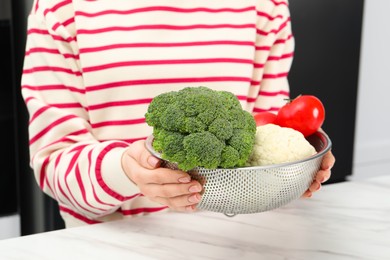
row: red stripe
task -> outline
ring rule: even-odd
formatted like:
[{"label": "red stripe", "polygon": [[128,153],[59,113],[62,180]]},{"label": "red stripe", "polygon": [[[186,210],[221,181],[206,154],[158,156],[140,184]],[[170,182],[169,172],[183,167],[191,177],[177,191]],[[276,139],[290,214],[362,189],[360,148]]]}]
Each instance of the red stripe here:
[{"label": "red stripe", "polygon": [[45,178],[45,182],[50,191],[52,195],[50,196],[53,196],[56,200],[56,195],[51,187],[51,186],[49,182],[48,178]]},{"label": "red stripe", "polygon": [[159,24],[154,25],[143,25],[127,27],[116,26],[90,30],[88,29],[80,29],[76,32],[79,34],[95,34],[116,31],[123,31],[146,30],[184,30],[205,29],[223,29],[227,28],[234,29],[256,28],[256,24],[217,24],[213,25],[203,24],[185,25],[181,26],[171,25]]},{"label": "red stripe", "polygon": [[55,40],[69,42],[75,41],[76,39],[76,37],[69,37],[65,39],[57,35],[52,35],[46,30],[38,29],[32,28],[34,29],[29,29],[27,32],[28,35],[34,34],[49,35]]},{"label": "red stripe", "polygon": [[[148,137],[137,137],[139,138],[125,139],[117,139],[117,138],[114,140],[121,141],[125,142],[129,144],[130,144],[136,141],[143,140],[144,140]],[[106,141],[112,141],[112,139],[100,139],[99,141],[103,142]]]},{"label": "red stripe", "polygon": [[236,96],[238,100],[242,101],[246,101],[247,97],[247,96],[238,95]]},{"label": "red stripe", "polygon": [[254,64],[254,68],[264,68],[265,64],[254,63],[253,66]]},{"label": "red stripe", "polygon": [[257,15],[263,17],[268,18],[266,19],[273,21],[271,20],[279,19],[283,19],[283,16],[282,15],[272,16],[267,13],[261,11],[257,11]]},{"label": "red stripe", "polygon": [[27,56],[33,53],[44,53],[42,52],[47,53],[56,54],[60,54],[60,52],[56,49],[51,49],[39,47],[34,48],[29,49],[25,52],[25,56]]},{"label": "red stripe", "polygon": [[44,106],[40,108],[32,115],[32,116],[29,121],[29,125],[30,124],[40,115],[48,109],[51,107],[48,106]]},{"label": "red stripe", "polygon": [[109,107],[122,106],[129,106],[134,105],[149,104],[152,100],[152,98],[149,98],[147,99],[130,100],[120,101],[109,102],[92,105],[91,104],[88,108],[89,111],[93,110],[104,109]]},{"label": "red stripe", "polygon": [[[54,182],[56,179],[57,186],[61,194],[69,201],[70,201],[66,194],[63,191],[59,181],[57,178],[56,174],[57,172],[57,168],[61,159],[63,152],[60,152],[55,160],[55,169],[53,173],[54,177],[53,178]],[[56,200],[60,202],[60,203],[64,203],[64,202],[58,195],[58,193],[56,193]]]},{"label": "red stripe", "polygon": [[60,53],[57,49],[50,49],[46,48],[36,47],[37,48],[32,48],[26,51],[25,56],[28,56],[34,53],[47,53],[51,54],[62,55],[63,57],[68,58],[79,59],[79,55],[77,55],[69,53],[63,53],[65,54]]},{"label": "red stripe", "polygon": [[284,2],[280,2],[273,0],[271,0],[272,3],[277,6],[280,5],[284,5],[288,6],[288,3],[287,3],[283,1]]},{"label": "red stripe", "polygon": [[274,42],[274,44],[283,44],[294,37],[293,36],[291,33],[286,39],[279,39]]},{"label": "red stripe", "polygon": [[73,17],[70,18],[62,23],[62,25],[66,27],[67,26],[75,22],[75,18]]},{"label": "red stripe", "polygon": [[275,112],[279,111],[280,107],[271,107],[267,109],[256,108],[256,106],[253,111],[254,112]]},{"label": "red stripe", "polygon": [[47,145],[46,145],[39,149],[42,150],[55,144],[60,143],[68,142],[69,143],[76,143],[77,141],[69,137],[74,136],[75,136],[89,133],[87,129],[81,129],[68,134],[67,135],[62,137],[59,139],[52,142]]},{"label": "red stripe", "polygon": [[80,144],[82,145],[78,145],[72,148],[68,153],[69,154],[75,152],[79,152],[87,146],[87,144]]},{"label": "red stripe", "polygon": [[68,74],[72,74],[76,76],[80,76],[83,74],[79,71],[73,71],[70,69],[60,67],[46,66],[38,66],[40,67],[35,67],[28,69],[23,70],[23,74],[33,73],[37,72],[50,71],[59,72],[63,72]]},{"label": "red stripe", "polygon": [[288,76],[288,72],[283,72],[285,73],[271,74],[265,74],[263,75],[263,79],[273,79],[286,77]]},{"label": "red stripe", "polygon": [[57,168],[60,162],[61,156],[62,158],[63,150],[62,153],[61,151],[55,160],[55,168]]},{"label": "red stripe", "polygon": [[22,85],[22,89],[27,89],[37,91],[43,91],[60,90],[65,90],[73,92],[77,92],[80,93],[85,94],[85,90],[76,88],[76,87],[59,84],[57,85],[44,85],[36,86],[26,85]]},{"label": "red stripe", "polygon": [[145,118],[140,118],[140,119],[122,120],[118,120],[106,121],[97,123],[93,123],[90,125],[94,128],[97,128],[109,126],[129,125],[131,125],[145,123]]},{"label": "red stripe", "polygon": [[294,52],[290,53],[289,53],[278,56],[270,56],[269,55],[268,60],[279,60],[293,57],[294,56]]},{"label": "red stripe", "polygon": [[[62,188],[61,183],[60,185],[60,181],[61,180],[57,179],[57,185],[59,190],[63,197],[65,197],[68,202],[74,207],[75,207],[75,206],[68,196],[66,194]],[[58,162],[59,164],[59,160],[58,158]],[[59,155],[62,156],[62,154]]]},{"label": "red stripe", "polygon": [[39,7],[39,0],[36,1],[35,9],[34,9],[35,11],[36,13]]},{"label": "red stripe", "polygon": [[[91,176],[91,174],[95,174],[96,173],[91,171],[92,161],[92,151],[91,149],[88,153],[88,176],[91,184],[92,183],[93,183]],[[109,206],[112,207],[116,206],[114,204],[106,203],[100,200],[96,193],[94,185],[91,185],[92,189],[92,192],[95,200],[99,203],[103,205]]]},{"label": "red stripe", "polygon": [[32,100],[36,100],[36,98],[34,97],[26,97],[25,100],[26,105],[27,104]]},{"label": "red stripe", "polygon": [[54,31],[60,26],[62,25],[58,22],[52,27],[53,32]]},{"label": "red stripe", "polygon": [[283,30],[283,28],[285,28],[290,20],[290,16],[286,21],[282,23],[278,29],[274,29],[267,32],[259,29],[256,30],[258,34],[266,36],[272,33],[275,34],[276,34]]},{"label": "red stripe", "polygon": [[[71,139],[71,136],[77,136],[83,134],[89,133],[87,129],[81,129],[68,134],[66,136],[62,137],[61,138],[46,145],[40,148],[39,151],[41,151],[55,144],[63,142],[74,143],[75,143],[78,141]],[[32,158],[32,162],[34,159],[36,154],[34,154]],[[59,160],[58,162],[56,161],[55,167],[57,167],[57,163],[59,163]],[[59,159],[59,157],[56,158]]]},{"label": "red stripe", "polygon": [[272,48],[269,46],[256,46],[255,49],[257,51],[268,51]]},{"label": "red stripe", "polygon": [[127,215],[132,215],[144,213],[151,213],[160,211],[169,208],[166,206],[162,207],[154,208],[139,208],[124,210],[120,210],[121,213],[126,216]]},{"label": "red stripe", "polygon": [[[63,142],[73,143],[73,144],[77,142],[77,141],[72,139],[71,136],[77,136],[83,134],[89,133],[87,129],[81,129],[68,134],[65,136],[61,137],[61,138],[50,143],[40,148],[39,151],[41,151],[55,144]],[[58,160],[60,156],[57,156],[56,162],[55,167],[57,167],[57,164],[60,162]],[[34,159],[37,154],[37,153],[32,156],[32,161],[34,161]]]},{"label": "red stripe", "polygon": [[289,92],[287,91],[282,91],[284,90],[273,92],[260,90],[259,93],[259,95],[264,96],[268,96],[272,97],[273,96],[282,95],[289,96]]},{"label": "red stripe", "polygon": [[[86,208],[87,207],[82,206],[74,196],[69,186],[68,180],[67,180],[69,175],[72,171],[73,168],[76,164],[76,168],[77,166],[76,162],[77,162],[82,151],[83,150],[79,150],[73,155],[71,160],[65,173],[64,177],[64,181],[67,189],[73,200],[77,205],[80,208],[85,211],[89,212],[93,214],[99,214],[99,213]],[[82,145],[82,149],[83,148],[87,145]],[[73,180],[73,175],[72,177],[72,182]],[[74,205],[73,202],[72,205]]]},{"label": "red stripe", "polygon": [[52,28],[53,32],[54,31],[59,27],[61,26],[65,27],[69,25],[70,24],[74,23],[74,17],[72,17],[62,23],[57,22]]},{"label": "red stripe", "polygon": [[97,158],[96,161],[95,171],[97,180],[100,186],[107,194],[120,201],[128,200],[136,197],[139,196],[139,193],[133,195],[129,197],[125,197],[113,190],[107,185],[103,179],[102,175],[101,166],[104,156],[112,149],[120,147],[125,148],[129,145],[122,143],[112,143],[108,145],[100,152],[100,153]]},{"label": "red stripe", "polygon": [[47,13],[51,12],[55,12],[56,11],[62,7],[72,3],[72,0],[66,0],[64,1],[63,1],[57,4],[53,7],[49,9],[46,9],[44,12],[45,17],[47,14]]},{"label": "red stripe", "polygon": [[50,124],[37,134],[33,137],[30,139],[29,144],[31,145],[44,135],[49,131],[56,126],[60,125],[60,124],[65,122],[71,119],[78,118],[77,116],[73,115],[67,115],[57,120]]},{"label": "red stripe", "polygon": [[52,103],[51,105],[50,103],[50,106],[58,108],[81,108],[86,109],[79,103],[60,103],[54,104],[56,103]]},{"label": "red stripe", "polygon": [[101,46],[97,47],[83,48],[79,49],[80,53],[86,53],[103,51],[115,49],[126,48],[160,48],[164,47],[168,48],[173,47],[185,47],[200,46],[223,45],[246,46],[254,46],[254,42],[246,41],[231,41],[225,40],[227,41],[210,41],[192,42],[158,43],[151,42],[139,43],[131,43],[117,44]]},{"label": "red stripe", "polygon": [[96,85],[86,87],[86,91],[97,91],[112,88],[139,85],[164,84],[181,83],[198,83],[203,82],[201,83],[208,82],[250,82],[251,80],[250,78],[242,77],[228,77],[222,76],[220,77],[207,77],[185,78],[170,78],[152,79],[148,79],[132,80],[115,82]]},{"label": "red stripe", "polygon": [[252,80],[251,82],[251,86],[256,86],[260,85],[261,81],[256,81]]},{"label": "red stripe", "polygon": [[74,211],[64,207],[63,206],[59,206],[60,211],[64,212],[71,215],[75,218],[84,222],[88,224],[94,224],[101,223],[100,221],[92,220],[83,216],[78,213],[74,212]]},{"label": "red stripe", "polygon": [[55,141],[50,144],[51,145],[55,143],[64,142],[64,141],[69,142],[76,143],[77,141],[72,139],[71,137],[78,136],[83,134],[87,134],[90,132],[86,129],[80,129],[82,130],[77,130],[73,132],[69,133],[65,136]]},{"label": "red stripe", "polygon": [[46,177],[46,168],[49,162],[49,157],[50,156],[46,157],[41,166],[40,172],[39,185],[42,190],[44,187],[44,181]]},{"label": "red stripe", "polygon": [[76,12],[76,16],[93,17],[115,14],[118,15],[125,15],[138,13],[145,12],[163,11],[170,12],[183,13],[202,12],[217,13],[224,12],[228,12],[239,13],[243,12],[252,11],[256,8],[252,6],[238,9],[228,8],[213,9],[211,8],[180,8],[164,6],[154,6],[152,7],[148,7],[129,10],[107,10],[95,13],[89,13],[78,11]]},{"label": "red stripe", "polygon": [[82,180],[80,171],[78,165],[76,165],[75,169],[75,173],[76,179],[82,195],[83,201],[84,199],[85,204],[92,208],[103,211],[105,211],[105,209],[94,206],[89,203],[87,199],[86,193],[83,182]]},{"label": "red stripe", "polygon": [[134,66],[157,65],[172,65],[191,64],[214,63],[234,63],[249,64],[253,64],[252,60],[245,59],[225,58],[210,58],[208,59],[192,59],[170,60],[148,60],[130,61],[113,63],[96,66],[88,67],[84,68],[82,72],[90,72],[108,69],[113,68],[128,66]]},{"label": "red stripe", "polygon": [[237,96],[237,97],[240,101],[244,101],[249,102],[251,103],[256,101],[258,97],[254,97],[242,96]]},{"label": "red stripe", "polygon": [[37,34],[50,35],[50,34],[47,30],[32,28],[28,30],[27,33],[30,34]]}]

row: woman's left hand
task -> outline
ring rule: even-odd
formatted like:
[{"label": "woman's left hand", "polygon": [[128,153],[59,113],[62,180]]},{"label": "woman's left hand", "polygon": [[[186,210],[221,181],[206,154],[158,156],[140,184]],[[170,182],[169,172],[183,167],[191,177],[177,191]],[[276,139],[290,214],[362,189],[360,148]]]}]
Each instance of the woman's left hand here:
[{"label": "woman's left hand", "polygon": [[335,162],[335,158],[330,150],[324,157],[322,162],[321,167],[316,176],[315,179],[309,188],[302,196],[302,197],[307,198],[311,197],[313,193],[321,189],[321,184],[325,182],[330,179],[331,173],[331,169],[333,166]]}]

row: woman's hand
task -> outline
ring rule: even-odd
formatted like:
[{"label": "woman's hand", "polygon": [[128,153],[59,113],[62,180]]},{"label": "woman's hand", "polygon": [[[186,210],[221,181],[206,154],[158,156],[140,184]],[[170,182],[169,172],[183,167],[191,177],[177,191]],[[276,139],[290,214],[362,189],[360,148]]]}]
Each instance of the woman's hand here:
[{"label": "woman's hand", "polygon": [[313,182],[309,188],[302,196],[303,197],[311,197],[313,193],[321,189],[321,184],[325,182],[330,179],[331,173],[331,169],[333,166],[335,162],[335,158],[330,150],[328,153],[326,153],[323,159],[321,166],[321,168],[317,174],[314,181]]},{"label": "woman's hand", "polygon": [[122,156],[122,166],[129,179],[137,185],[143,195],[156,202],[178,211],[194,211],[197,203],[200,201],[201,196],[199,192],[203,189],[200,183],[194,180],[186,173],[182,171],[163,168],[159,168],[160,160],[149,153],[145,147],[145,141],[138,141],[133,143],[132,143]]}]

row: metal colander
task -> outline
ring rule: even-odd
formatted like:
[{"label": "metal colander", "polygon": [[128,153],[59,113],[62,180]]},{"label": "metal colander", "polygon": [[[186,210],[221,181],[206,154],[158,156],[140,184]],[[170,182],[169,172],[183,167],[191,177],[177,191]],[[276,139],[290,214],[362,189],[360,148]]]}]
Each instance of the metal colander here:
[{"label": "metal colander", "polygon": [[[223,213],[228,216],[233,216],[237,214],[242,214],[257,213],[267,211],[281,207],[298,198],[308,189],[320,167],[322,159],[325,153],[329,151],[331,147],[331,141],[325,133],[318,132],[306,138],[316,150],[316,154],[308,158],[294,162],[264,166],[232,168],[233,169],[217,169],[211,170],[203,168],[196,168],[188,172],[192,178],[199,181],[204,187],[201,200],[197,206],[198,209]],[[153,136],[149,136],[146,142],[146,148],[155,156],[161,158],[161,155],[152,148]],[[172,169],[178,169],[175,163],[164,161],[163,166]]]}]

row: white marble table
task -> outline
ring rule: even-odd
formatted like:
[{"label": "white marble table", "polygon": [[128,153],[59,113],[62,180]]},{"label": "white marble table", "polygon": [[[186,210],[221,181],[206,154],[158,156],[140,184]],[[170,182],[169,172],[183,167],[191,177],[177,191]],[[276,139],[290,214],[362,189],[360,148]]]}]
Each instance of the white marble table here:
[{"label": "white marble table", "polygon": [[280,209],[260,214],[240,215],[230,218],[218,213],[200,212],[195,214],[175,213],[166,213],[129,220],[69,229],[10,239],[0,241],[0,259],[102,259],[106,260],[133,259],[189,259],[266,259],[341,260],[372,259],[390,259],[390,176],[367,180],[327,185],[311,199],[300,199]]}]

